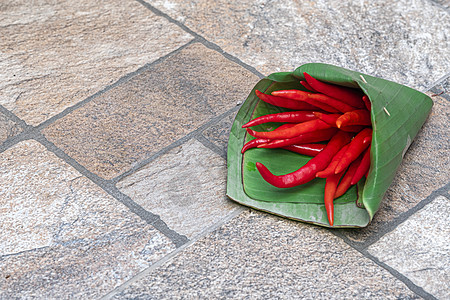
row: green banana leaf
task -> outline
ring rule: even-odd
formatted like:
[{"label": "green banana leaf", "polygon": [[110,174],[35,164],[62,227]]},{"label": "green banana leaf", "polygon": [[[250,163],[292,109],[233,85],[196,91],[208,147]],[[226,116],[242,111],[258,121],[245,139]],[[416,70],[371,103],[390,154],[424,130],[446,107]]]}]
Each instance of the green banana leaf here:
[{"label": "green banana leaf", "polygon": [[[269,149],[253,148],[241,154],[241,147],[252,138],[241,126],[250,120],[262,115],[279,112],[287,110],[263,102],[256,97],[255,89],[268,93],[275,90],[290,89],[304,89],[299,81],[304,79],[302,72],[306,72],[318,80],[343,86],[361,89],[369,98],[372,104],[371,114],[373,130],[371,153],[371,166],[367,180],[363,179],[355,186],[348,190],[346,194],[335,200],[335,219],[333,228],[364,227],[368,225],[379,208],[384,195],[391,183],[406,151],[428,116],[433,104],[431,97],[405,86],[389,81],[331,65],[311,63],[300,66],[293,72],[283,72],[271,74],[257,83],[236,116],[229,136],[227,160],[228,173],[227,182],[227,196],[238,203],[287,218],[329,227],[326,211],[323,203],[325,179],[318,178],[304,185],[287,189],[276,188],[264,181],[255,166],[255,162],[262,162],[275,174],[285,174],[296,170],[308,162],[310,157],[305,156],[280,149]],[[259,125],[255,129],[259,131],[272,130],[281,124],[269,123]]]}]

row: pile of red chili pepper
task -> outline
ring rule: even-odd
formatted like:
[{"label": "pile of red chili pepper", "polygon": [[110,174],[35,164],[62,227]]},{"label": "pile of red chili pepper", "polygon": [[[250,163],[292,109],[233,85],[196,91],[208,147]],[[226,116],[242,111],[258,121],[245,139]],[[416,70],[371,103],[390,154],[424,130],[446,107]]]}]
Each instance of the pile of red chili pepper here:
[{"label": "pile of red chili pepper", "polygon": [[[324,202],[329,223],[332,227],[334,222],[334,206],[333,201],[344,194],[351,186],[356,184],[363,176],[367,176],[370,166],[370,148],[372,136],[372,128],[370,113],[371,105],[368,97],[359,90],[327,83],[319,81],[308,74],[304,73],[305,81],[299,81],[308,91],[296,90],[279,90],[273,92],[269,95],[256,90],[256,95],[263,101],[276,106],[291,109],[292,111],[265,115],[252,120],[242,126],[249,134],[256,138],[243,145],[242,153],[252,148],[279,148],[314,157],[297,171],[282,175],[274,175],[261,163],[257,162],[256,167],[264,179],[269,183],[278,188],[292,188],[306,183],[317,177],[326,179],[324,195]],[[259,132],[248,128],[268,122],[279,122],[286,123],[272,131]]]}]

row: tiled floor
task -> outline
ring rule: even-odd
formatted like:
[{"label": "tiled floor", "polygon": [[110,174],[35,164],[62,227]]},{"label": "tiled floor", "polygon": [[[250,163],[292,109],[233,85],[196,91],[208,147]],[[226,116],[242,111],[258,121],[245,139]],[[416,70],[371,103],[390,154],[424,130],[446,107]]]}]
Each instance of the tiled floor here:
[{"label": "tiled floor", "polygon": [[[179,298],[310,299],[450,299],[449,190],[450,40],[449,1],[422,0],[378,1],[180,1],[113,0],[108,2],[52,0],[16,1],[0,1],[0,298],[81,299],[110,298],[169,299]],[[242,207],[225,197],[227,138],[235,114],[253,86],[264,76],[273,72],[289,71],[306,62],[325,62],[389,79],[428,93],[435,102],[431,114],[411,146],[373,222],[365,229],[329,230],[276,217]]]}]

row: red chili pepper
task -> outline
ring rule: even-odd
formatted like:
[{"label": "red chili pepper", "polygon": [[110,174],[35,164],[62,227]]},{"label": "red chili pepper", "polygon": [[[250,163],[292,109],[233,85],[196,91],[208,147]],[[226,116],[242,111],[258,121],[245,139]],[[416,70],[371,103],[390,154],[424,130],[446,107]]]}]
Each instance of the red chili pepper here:
[{"label": "red chili pepper", "polygon": [[348,126],[344,126],[340,128],[339,129],[343,131],[350,132],[354,132],[354,133],[362,131],[365,127],[366,128],[365,126],[357,125],[350,125]]},{"label": "red chili pepper", "polygon": [[258,162],[256,164],[257,169],[265,180],[276,187],[281,188],[288,188],[297,186],[308,182],[314,179],[317,172],[323,170],[330,162],[333,156],[345,145],[349,142],[352,136],[350,133],[339,131],[319,154],[311,159],[311,160],[298,170],[288,174],[278,176],[274,175],[262,164]]},{"label": "red chili pepper", "polygon": [[269,122],[282,122],[299,123],[317,119],[317,118],[312,111],[293,111],[291,112],[285,112],[265,115],[254,119],[243,125],[242,128],[250,127]]},{"label": "red chili pepper", "polygon": [[371,119],[370,112],[364,109],[360,110],[356,110],[349,112],[345,113],[337,119],[336,124],[338,128],[345,126],[354,125],[364,125],[366,126],[371,125]]},{"label": "red chili pepper", "polygon": [[323,121],[329,125],[333,127],[337,127],[336,122],[339,117],[343,115],[341,114],[326,114],[319,112],[313,112],[314,115],[319,119]]},{"label": "red chili pepper", "polygon": [[293,145],[282,147],[282,149],[284,149],[297,153],[304,155],[315,157],[317,155],[324,149],[326,145],[322,144],[304,144],[300,145]]},{"label": "red chili pepper", "polygon": [[325,83],[318,80],[314,78],[305,72],[304,73],[305,79],[312,88],[317,91],[346,103],[351,106],[359,108],[363,108],[364,104],[361,100],[363,95],[360,91],[350,88]]},{"label": "red chili pepper", "polygon": [[324,202],[327,215],[330,226],[333,226],[334,222],[334,205],[333,200],[334,202],[335,197],[334,197],[338,183],[344,172],[342,172],[338,174],[334,174],[326,179],[325,187],[324,192]]},{"label": "red chili pepper", "polygon": [[271,139],[253,139],[246,143],[241,150],[241,153],[243,153],[249,149],[254,148],[261,144],[263,144],[271,141],[269,140]]},{"label": "red chili pepper", "polygon": [[[333,127],[337,127],[336,122],[336,115],[338,118],[343,115],[341,114],[326,114],[319,112],[313,112],[313,114],[319,118],[321,120]],[[344,126],[339,129],[345,131],[350,132],[359,132],[366,127],[359,125],[350,125],[348,126]]]},{"label": "red chili pepper", "polygon": [[348,112],[354,110],[358,108],[348,105],[348,104],[331,97],[328,96],[324,94],[316,93],[318,94],[310,94],[309,97],[311,99],[316,100],[323,103],[328,105],[336,109],[341,112]]},{"label": "red chili pepper", "polygon": [[[244,153],[246,150],[257,147],[259,145],[261,145],[267,143],[271,141],[270,139],[256,138],[258,139],[254,139],[245,144],[241,150],[241,153]],[[275,129],[274,130],[274,131],[286,129],[292,127],[296,125],[297,124],[288,123],[286,124],[284,124]]]},{"label": "red chili pepper", "polygon": [[311,91],[316,92],[316,90],[315,90],[305,81],[300,81],[300,82],[306,89]]},{"label": "red chili pepper", "polygon": [[352,178],[351,183],[353,185],[357,183],[368,171],[370,167],[370,151],[371,147],[369,147],[365,152],[357,169],[356,170],[356,171]]},{"label": "red chili pepper", "polygon": [[312,93],[304,91],[298,90],[283,90],[279,91],[273,91],[271,95],[284,97],[295,100],[304,101],[321,108],[326,111],[333,112],[346,112],[356,110],[357,108],[349,105],[341,101],[335,99],[324,94],[316,93]]},{"label": "red chili pepper", "polygon": [[258,97],[258,98],[267,103],[277,106],[290,109],[299,110],[320,110],[319,108],[308,103],[285,98],[265,94],[257,90],[255,92]]},{"label": "red chili pepper", "polygon": [[289,128],[280,130],[264,132],[260,132],[252,130],[247,127],[247,132],[251,135],[255,137],[261,138],[278,139],[292,138],[300,135],[306,133],[320,130],[330,128],[330,126],[324,122],[318,119],[313,120],[297,124]]},{"label": "red chili pepper", "polygon": [[359,165],[361,160],[361,156],[351,163],[346,172],[344,176],[338,186],[335,193],[334,198],[337,198],[343,195],[350,188],[352,184],[351,183],[352,178],[356,170]]},{"label": "red chili pepper", "polygon": [[336,167],[335,174],[339,173],[345,170],[351,163],[353,161],[370,145],[372,134],[372,129],[366,128],[355,136],[355,138],[351,141],[347,151],[346,151]]},{"label": "red chili pepper", "polygon": [[316,177],[325,178],[332,176],[330,175],[335,175],[335,169],[344,154],[347,150],[349,146],[350,145],[346,145],[340,149],[332,159],[329,165],[325,169],[321,171],[316,174]]},{"label": "red chili pepper", "polygon": [[371,103],[367,95],[364,95],[362,98],[363,101],[367,110],[370,111],[371,111]]},{"label": "red chili pepper", "polygon": [[299,144],[312,143],[320,142],[329,140],[335,135],[338,130],[335,128],[327,128],[329,129],[322,130],[306,133],[290,139],[278,139],[272,140],[266,144],[258,145],[258,148],[280,148],[286,146]]},{"label": "red chili pepper", "polygon": [[332,107],[332,106],[317,100],[310,97],[310,95],[318,95],[307,92],[298,90],[280,90],[278,91],[271,92],[273,96],[277,96],[289,99],[296,101],[298,101],[301,103],[308,103],[328,112],[334,113],[341,112],[336,108]]},{"label": "red chili pepper", "polygon": [[297,125],[296,123],[286,123],[288,124],[284,124],[274,129],[273,131],[278,131],[286,129],[291,128]]}]

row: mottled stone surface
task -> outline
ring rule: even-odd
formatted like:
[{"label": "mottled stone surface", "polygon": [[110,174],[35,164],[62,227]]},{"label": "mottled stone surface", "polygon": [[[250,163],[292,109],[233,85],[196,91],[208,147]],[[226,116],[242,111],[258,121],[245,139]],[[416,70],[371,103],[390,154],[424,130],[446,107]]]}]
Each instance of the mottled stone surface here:
[{"label": "mottled stone surface", "polygon": [[157,16],[137,2],[115,0],[99,4],[88,0],[74,1],[55,1],[51,0],[25,1],[8,1],[0,3],[0,50],[0,103],[30,124],[36,125],[113,83],[123,76],[156,59],[167,54],[189,41],[192,37],[162,17]]},{"label": "mottled stone surface", "polygon": [[203,136],[209,140],[225,153],[227,152],[228,143],[229,135],[233,122],[237,112],[236,112],[227,116],[215,124],[210,127],[206,129],[202,132]]},{"label": "mottled stone surface", "polygon": [[349,238],[355,241],[363,242],[372,235],[377,232],[387,223],[415,206],[437,189],[447,184],[450,177],[450,135],[448,129],[448,122],[450,115],[450,107],[447,100],[442,97],[433,97],[434,105],[428,119],[406,153],[394,179],[384,198],[379,210],[375,216],[372,223],[367,227],[363,229],[347,230],[342,230]]},{"label": "mottled stone surface", "polygon": [[448,99],[450,96],[450,77],[449,77],[434,87],[442,92],[444,92]]},{"label": "mottled stone surface", "polygon": [[449,9],[450,7],[450,1],[448,0],[432,0],[435,2],[439,4],[443,7],[447,9]]},{"label": "mottled stone surface", "polygon": [[188,299],[317,299],[395,299],[418,298],[401,282],[394,278],[391,274],[360,254],[324,229],[278,218],[266,214],[254,212],[246,212],[193,245],[154,272],[134,283],[115,297],[119,299],[141,298],[160,299],[173,299],[181,295]]},{"label": "mottled stone surface", "polygon": [[4,142],[7,139],[16,135],[21,132],[22,132],[22,128],[16,123],[8,118],[6,115],[1,112],[0,113],[0,144]]},{"label": "mottled stone surface", "polygon": [[378,242],[368,248],[369,253],[375,256],[381,261],[392,267],[407,277],[413,282],[439,299],[450,299],[450,293],[449,285],[450,279],[450,246],[449,241],[450,233],[450,229],[448,225],[450,222],[450,200],[442,196],[437,198],[416,213],[390,233],[381,238]]},{"label": "mottled stone surface", "polygon": [[257,77],[240,66],[226,59],[222,55],[199,44],[193,44],[164,61],[147,69],[147,70],[105,93],[72,113],[59,120],[44,130],[44,134],[59,147],[91,171],[102,177],[110,179],[129,169],[133,164],[153,154],[189,133],[216,116],[232,108],[258,81]]},{"label": "mottled stone surface", "polygon": [[0,299],[23,298],[97,298],[133,276],[170,251],[174,249],[174,245],[164,236],[71,167],[49,152],[40,144],[34,141],[24,141],[0,154]]},{"label": "mottled stone surface", "polygon": [[448,38],[446,32],[450,31],[449,12],[427,0],[375,1],[360,0],[332,1],[294,1],[290,0],[276,1],[210,1],[155,0],[148,2],[214,43],[218,45],[225,51],[237,57],[265,74],[280,71],[290,71],[304,63],[317,62],[333,64],[391,80],[414,87],[424,88],[428,86],[449,71]]},{"label": "mottled stone surface", "polygon": [[147,210],[157,214],[174,230],[191,238],[219,220],[237,206],[226,197],[226,164],[224,159],[195,140],[191,140],[186,143],[173,149],[133,174],[126,177],[117,184],[118,188]]}]

